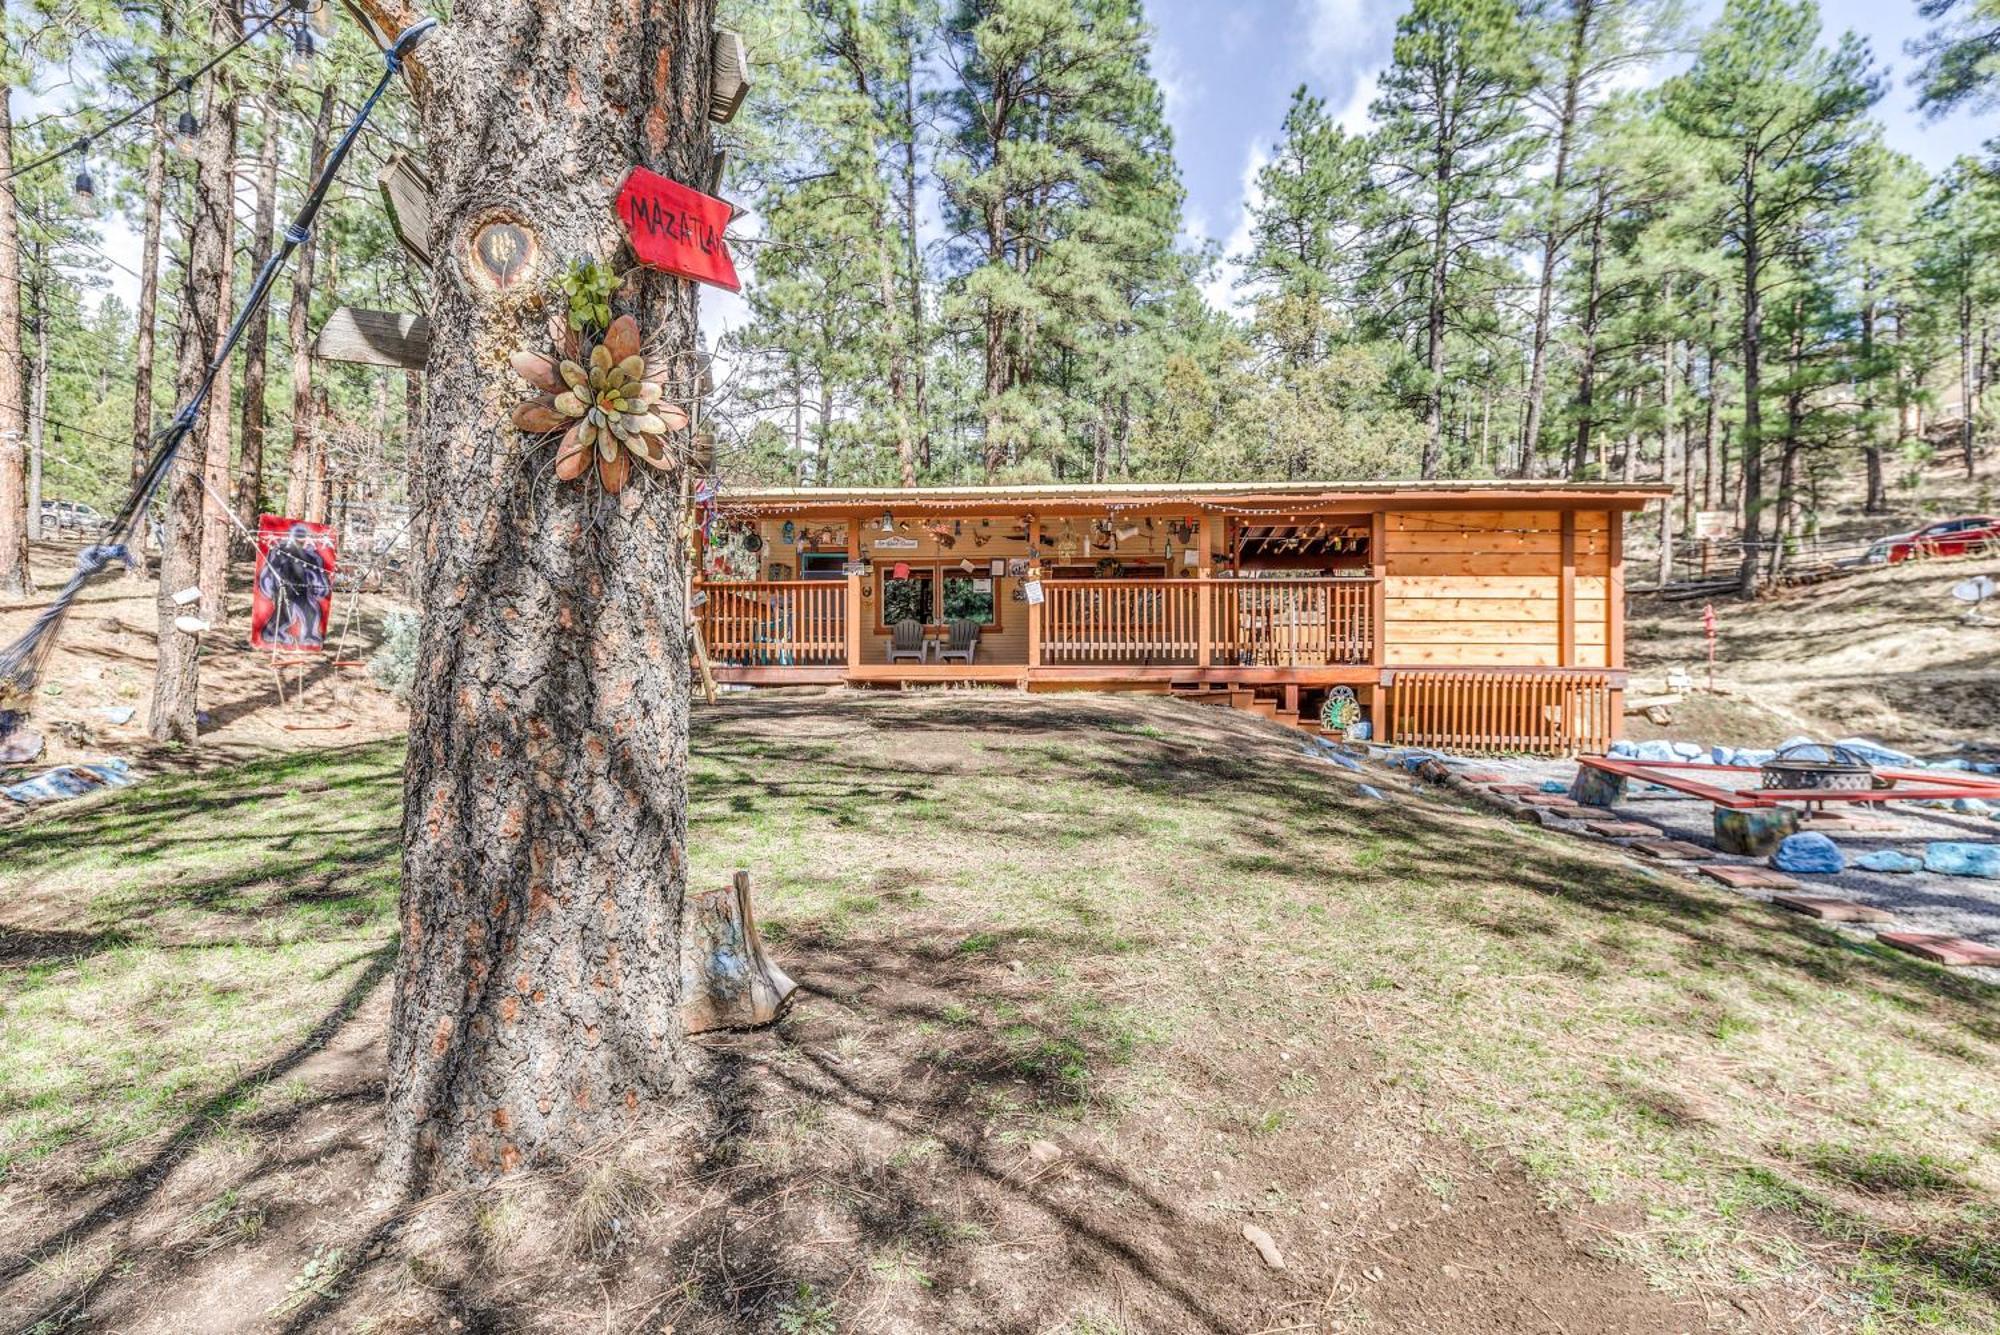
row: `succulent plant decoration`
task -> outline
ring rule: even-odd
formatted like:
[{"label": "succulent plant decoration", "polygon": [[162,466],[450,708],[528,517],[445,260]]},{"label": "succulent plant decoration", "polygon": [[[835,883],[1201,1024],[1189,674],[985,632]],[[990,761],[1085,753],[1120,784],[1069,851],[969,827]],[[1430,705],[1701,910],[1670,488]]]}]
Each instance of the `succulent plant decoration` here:
[{"label": "succulent plant decoration", "polygon": [[579,479],[594,465],[605,492],[616,494],[628,483],[633,457],[664,471],[673,459],[666,436],[688,426],[688,412],[665,398],[670,355],[663,350],[645,348],[636,319],[627,314],[612,321],[600,340],[591,346],[576,328],[559,318],[550,322],[556,348],[554,355],[520,349],[509,357],[513,369],[541,393],[514,408],[511,421],[524,432],[544,436],[561,433],[553,464],[557,478],[566,481]]}]

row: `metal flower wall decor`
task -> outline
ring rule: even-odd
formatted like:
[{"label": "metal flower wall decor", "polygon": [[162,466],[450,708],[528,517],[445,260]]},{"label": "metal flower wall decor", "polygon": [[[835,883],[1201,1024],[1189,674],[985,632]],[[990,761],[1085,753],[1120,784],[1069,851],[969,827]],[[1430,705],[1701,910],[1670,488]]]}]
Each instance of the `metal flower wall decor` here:
[{"label": "metal flower wall decor", "polygon": [[513,369],[540,392],[513,409],[512,423],[526,433],[545,436],[561,433],[554,464],[556,476],[565,482],[581,478],[593,465],[605,492],[616,494],[628,483],[633,457],[664,471],[673,459],[666,436],[686,428],[690,420],[684,407],[666,400],[670,356],[662,348],[646,348],[636,319],[627,314],[612,321],[594,345],[559,316],[550,323],[554,354],[519,349],[509,357]]}]

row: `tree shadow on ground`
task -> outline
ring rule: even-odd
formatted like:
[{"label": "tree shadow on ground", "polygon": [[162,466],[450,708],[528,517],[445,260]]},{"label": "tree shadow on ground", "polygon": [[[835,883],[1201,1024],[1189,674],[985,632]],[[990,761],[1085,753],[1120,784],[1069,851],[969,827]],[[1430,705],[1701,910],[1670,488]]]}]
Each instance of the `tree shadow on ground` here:
[{"label": "tree shadow on ground", "polygon": [[[363,954],[366,966],[337,1001],[296,1044],[235,1079],[208,1099],[149,1153],[144,1162],[76,1218],[0,1254],[0,1288],[11,1284],[45,1260],[92,1244],[102,1235],[114,1233],[144,1211],[173,1174],[201,1145],[224,1129],[232,1112],[325,1047],[389,973],[397,951],[393,940]],[[32,1330],[49,1321],[59,1327],[90,1308],[94,1294],[114,1274],[108,1266],[53,1294],[21,1327]],[[267,1115],[255,1127],[268,1138],[282,1132],[285,1123],[304,1114],[311,1104],[300,1104],[285,1112]]]}]

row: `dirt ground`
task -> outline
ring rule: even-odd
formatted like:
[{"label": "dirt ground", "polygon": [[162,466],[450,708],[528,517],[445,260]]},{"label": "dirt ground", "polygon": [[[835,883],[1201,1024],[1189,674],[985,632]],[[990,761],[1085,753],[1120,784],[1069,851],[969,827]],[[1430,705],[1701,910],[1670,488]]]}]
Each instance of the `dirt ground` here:
[{"label": "dirt ground", "polygon": [[[1717,596],[1718,633],[1715,680],[1723,695],[1687,697],[1669,728],[1630,719],[1630,734],[1762,748],[1799,733],[1827,737],[1863,735],[1900,747],[1942,751],[1964,741],[2000,739],[2000,599],[1988,604],[1982,626],[1967,618],[1968,606],[1951,597],[1951,587],[1978,574],[2000,577],[2000,556],[1913,562],[1771,593],[1751,604]],[[1902,476],[1889,493],[1890,514],[1863,515],[1857,476],[1820,499],[1821,532],[1828,542],[1861,543],[1957,514],[1992,513],[1996,507],[1993,461],[1984,460],[1982,476],[1967,480],[1954,455]],[[1649,593],[1636,593],[1628,609],[1627,654],[1636,693],[1663,690],[1666,673],[1679,669],[1705,684],[1708,673],[1701,601],[1669,602]],[[1630,587],[1652,583],[1655,513],[1632,519],[1627,556]]]},{"label": "dirt ground", "polygon": [[[206,716],[199,753],[153,746],[146,735],[158,629],[157,582],[150,573],[134,577],[107,572],[89,584],[68,618],[41,682],[34,726],[45,736],[46,751],[24,771],[118,755],[155,768],[224,763],[271,752],[372,740],[399,734],[407,727],[407,711],[371,682],[363,665],[380,644],[383,612],[403,605],[390,591],[336,592],[328,640],[331,652],[305,673],[303,703],[280,704],[280,686],[268,655],[251,649],[247,641],[252,563],[241,552],[231,570],[228,621],[204,638],[199,706]],[[0,599],[0,644],[11,640],[29,626],[73,571],[78,544],[68,540],[37,543],[30,554],[39,593],[26,599]],[[297,670],[288,670],[283,689],[288,702],[298,700]],[[129,722],[115,723],[102,710],[132,708]]]},{"label": "dirt ground", "polygon": [[[701,1043],[689,1096],[578,1163],[396,1208],[371,1194],[393,920],[398,757],[392,745],[264,761],[86,801],[16,828],[0,871],[0,987],[35,1027],[0,1031],[11,1096],[0,1109],[0,1319],[23,1329],[774,1332],[1632,1332],[1987,1329],[1994,1191],[1992,995],[1906,960],[1877,958],[1727,896],[1670,886],[1595,849],[1507,823],[1381,773],[1382,802],[1282,730],[1241,715],[1143,699],[768,692],[697,711],[691,821],[696,885],[751,867],[773,952],[805,990],[775,1030]],[[163,1043],[216,1047],[261,1021],[269,1035],[200,1073]],[[1285,1265],[1269,1268],[1242,1231],[1268,1232]]]},{"label": "dirt ground", "polygon": [[[1939,752],[1966,741],[2000,738],[2000,599],[1989,609],[1986,625],[1968,623],[1966,605],[1951,597],[1951,587],[1979,573],[2000,577],[2000,558],[1971,558],[1908,563],[1825,583],[1775,592],[1751,605],[1719,598],[1716,682],[1724,696],[1688,695],[1671,727],[1662,729],[1633,719],[1632,736],[1670,736],[1700,742],[1765,747],[1799,732],[1823,737],[1868,736],[1894,746]],[[1708,678],[1701,603],[1671,603],[1645,595],[1631,600],[1626,645],[1636,693],[1660,687],[1668,671],[1686,670],[1701,687]]]}]

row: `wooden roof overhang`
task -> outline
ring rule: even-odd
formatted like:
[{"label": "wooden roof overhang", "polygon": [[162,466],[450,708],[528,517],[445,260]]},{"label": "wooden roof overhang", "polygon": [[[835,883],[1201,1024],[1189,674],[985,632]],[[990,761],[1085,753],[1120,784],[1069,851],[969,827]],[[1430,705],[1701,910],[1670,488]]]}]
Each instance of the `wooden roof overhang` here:
[{"label": "wooden roof overhang", "polygon": [[1077,516],[1114,512],[1167,516],[1211,513],[1277,524],[1301,517],[1340,515],[1364,516],[1378,511],[1536,509],[1633,511],[1673,491],[1662,485],[1513,481],[1455,481],[1443,482],[1152,483],[898,488],[791,488],[722,491],[718,508],[730,515],[811,515],[829,518],[862,518],[889,512],[905,517],[929,514]]}]

